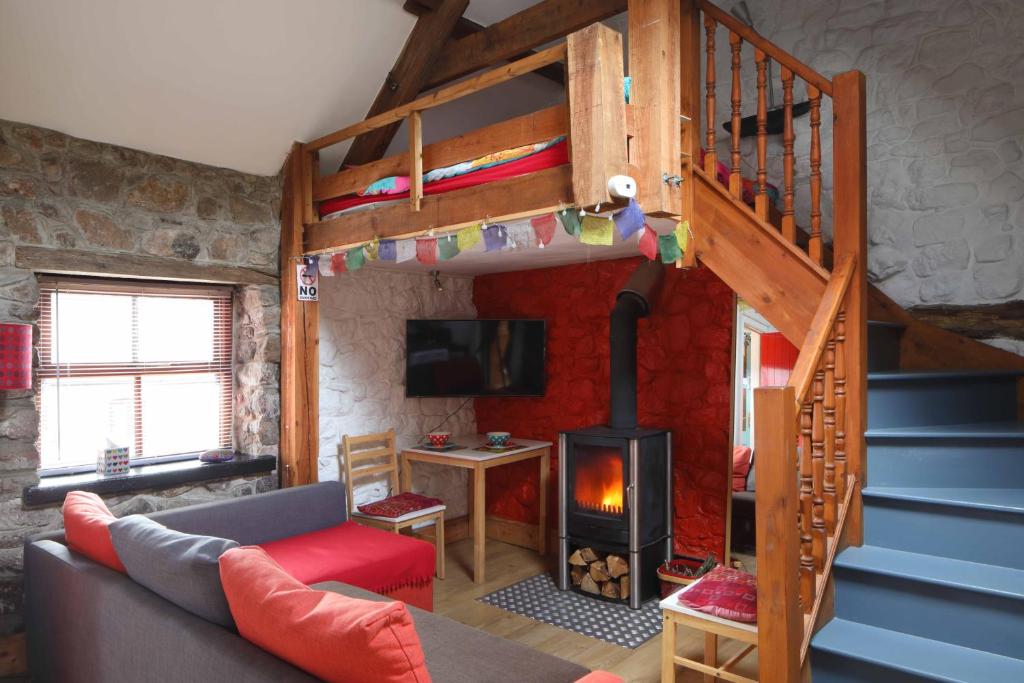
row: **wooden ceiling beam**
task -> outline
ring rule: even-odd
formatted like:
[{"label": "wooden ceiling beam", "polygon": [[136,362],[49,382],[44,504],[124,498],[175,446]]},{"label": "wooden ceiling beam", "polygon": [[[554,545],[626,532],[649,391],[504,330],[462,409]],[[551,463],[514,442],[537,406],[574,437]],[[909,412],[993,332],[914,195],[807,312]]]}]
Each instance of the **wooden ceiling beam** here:
[{"label": "wooden ceiling beam", "polygon": [[[468,5],[469,0],[438,0],[436,8],[419,16],[393,68],[389,73],[368,112],[366,119],[405,104],[415,99],[426,86],[442,53],[442,49]],[[367,132],[355,139],[344,160],[343,165],[360,165],[382,158],[398,129],[400,121],[386,127]]]}]

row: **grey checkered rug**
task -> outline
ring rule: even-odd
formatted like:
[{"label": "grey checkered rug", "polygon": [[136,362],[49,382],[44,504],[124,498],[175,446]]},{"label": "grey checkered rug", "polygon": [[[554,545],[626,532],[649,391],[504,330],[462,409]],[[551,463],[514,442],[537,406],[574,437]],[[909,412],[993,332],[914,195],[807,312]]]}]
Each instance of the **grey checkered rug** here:
[{"label": "grey checkered rug", "polygon": [[552,577],[545,573],[532,577],[479,598],[481,602],[552,625],[633,650],[662,631],[662,619],[657,599],[648,600],[636,611],[623,604],[616,604],[586,597],[572,591],[560,591]]}]

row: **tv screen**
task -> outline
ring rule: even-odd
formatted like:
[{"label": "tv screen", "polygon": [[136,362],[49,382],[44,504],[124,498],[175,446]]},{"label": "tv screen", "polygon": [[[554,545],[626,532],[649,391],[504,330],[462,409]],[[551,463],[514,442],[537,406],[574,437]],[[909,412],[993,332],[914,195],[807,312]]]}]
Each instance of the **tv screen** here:
[{"label": "tv screen", "polygon": [[542,396],[545,388],[545,321],[521,319],[515,320],[407,320],[406,395],[410,397],[493,396]]}]

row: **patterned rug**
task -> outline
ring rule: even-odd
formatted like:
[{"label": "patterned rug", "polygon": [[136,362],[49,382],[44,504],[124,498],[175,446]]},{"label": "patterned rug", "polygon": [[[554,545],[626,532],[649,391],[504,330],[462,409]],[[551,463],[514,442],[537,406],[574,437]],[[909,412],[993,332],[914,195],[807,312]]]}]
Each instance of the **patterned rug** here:
[{"label": "patterned rug", "polygon": [[520,615],[633,650],[662,631],[662,618],[657,599],[650,599],[636,611],[623,604],[616,604],[586,597],[572,591],[560,591],[552,577],[546,572],[493,592],[478,599],[482,602]]}]

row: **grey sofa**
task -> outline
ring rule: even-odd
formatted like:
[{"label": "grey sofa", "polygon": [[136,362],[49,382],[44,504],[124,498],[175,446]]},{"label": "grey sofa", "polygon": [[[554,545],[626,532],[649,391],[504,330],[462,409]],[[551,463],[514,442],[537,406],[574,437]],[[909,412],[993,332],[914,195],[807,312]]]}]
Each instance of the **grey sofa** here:
[{"label": "grey sofa", "polygon": [[[292,682],[316,679],[244,640],[238,634],[192,615],[122,575],[67,549],[61,531],[29,538],[25,548],[27,632],[30,670],[34,681],[88,682],[92,683],[194,681]],[[346,520],[344,487],[336,481],[154,513],[148,516],[178,531],[230,538],[247,546],[341,524]],[[482,683],[507,681],[512,672],[517,680],[540,683],[572,682],[589,673],[584,668],[469,627],[442,616],[410,607],[434,683]],[[329,583],[317,587],[367,599],[387,599],[345,584]],[[367,672],[366,682],[373,682],[373,672]]]}]

